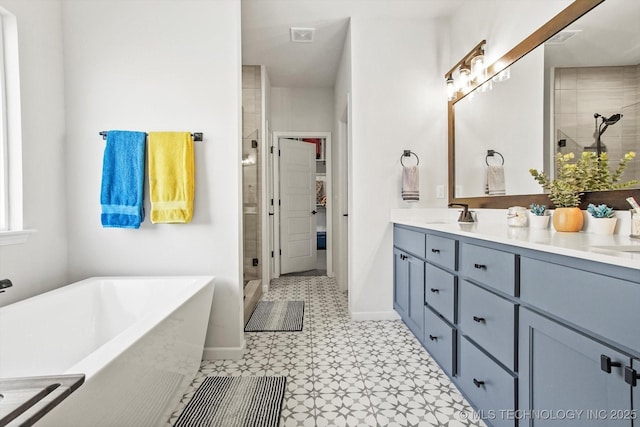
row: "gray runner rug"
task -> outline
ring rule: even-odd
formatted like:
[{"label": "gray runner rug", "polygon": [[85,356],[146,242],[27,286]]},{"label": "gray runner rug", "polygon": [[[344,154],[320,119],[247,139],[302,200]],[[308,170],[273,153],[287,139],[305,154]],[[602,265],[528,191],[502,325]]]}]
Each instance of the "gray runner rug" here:
[{"label": "gray runner rug", "polygon": [[251,317],[245,326],[245,332],[289,331],[302,331],[303,327],[304,301],[260,301],[257,305]]},{"label": "gray runner rug", "polygon": [[280,415],[286,384],[286,377],[207,377],[198,389],[177,420],[174,427],[278,427]]}]

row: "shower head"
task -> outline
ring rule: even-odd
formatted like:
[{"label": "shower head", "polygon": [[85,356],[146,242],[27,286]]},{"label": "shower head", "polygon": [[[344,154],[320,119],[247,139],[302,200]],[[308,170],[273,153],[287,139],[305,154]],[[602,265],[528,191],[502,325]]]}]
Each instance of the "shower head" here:
[{"label": "shower head", "polygon": [[597,119],[600,117],[602,120],[598,130],[598,137],[602,135],[606,130],[610,126],[616,124],[623,116],[622,114],[618,113],[612,115],[608,118],[603,116],[598,113],[595,113],[594,116],[597,125]]},{"label": "shower head", "polygon": [[603,121],[607,126],[612,125],[618,122],[623,116],[622,114],[618,113],[616,114],[614,114],[608,118],[603,117]]}]

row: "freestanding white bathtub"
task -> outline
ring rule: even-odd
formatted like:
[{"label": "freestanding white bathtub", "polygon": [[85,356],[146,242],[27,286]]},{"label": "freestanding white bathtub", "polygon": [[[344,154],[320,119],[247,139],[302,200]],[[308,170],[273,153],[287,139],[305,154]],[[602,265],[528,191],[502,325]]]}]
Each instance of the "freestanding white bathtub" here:
[{"label": "freestanding white bathtub", "polygon": [[38,422],[36,426],[66,427],[79,426],[141,427],[165,425],[200,365],[211,306],[214,285],[212,276],[171,277],[107,277],[91,278],[0,308],[0,378],[79,373],[86,375],[84,384]]}]

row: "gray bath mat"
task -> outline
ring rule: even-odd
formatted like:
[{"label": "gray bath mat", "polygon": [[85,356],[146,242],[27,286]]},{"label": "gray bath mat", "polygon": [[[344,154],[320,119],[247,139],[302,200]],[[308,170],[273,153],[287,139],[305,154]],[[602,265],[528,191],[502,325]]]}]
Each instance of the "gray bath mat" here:
[{"label": "gray bath mat", "polygon": [[174,427],[278,427],[280,415],[286,384],[286,377],[207,377],[200,386],[179,417]]},{"label": "gray bath mat", "polygon": [[304,301],[260,301],[257,305],[251,317],[245,326],[245,332],[289,331],[301,331],[303,327]]}]

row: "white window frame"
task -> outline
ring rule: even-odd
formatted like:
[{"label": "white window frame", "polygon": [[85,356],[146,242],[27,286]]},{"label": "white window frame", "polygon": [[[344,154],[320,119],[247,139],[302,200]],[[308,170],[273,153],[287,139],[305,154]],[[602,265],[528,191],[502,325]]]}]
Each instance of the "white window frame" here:
[{"label": "white window frame", "polygon": [[0,6],[0,139],[0,246],[13,244],[24,243],[34,230],[25,230],[23,224],[22,156],[22,146],[20,88],[17,21],[16,17]]}]

